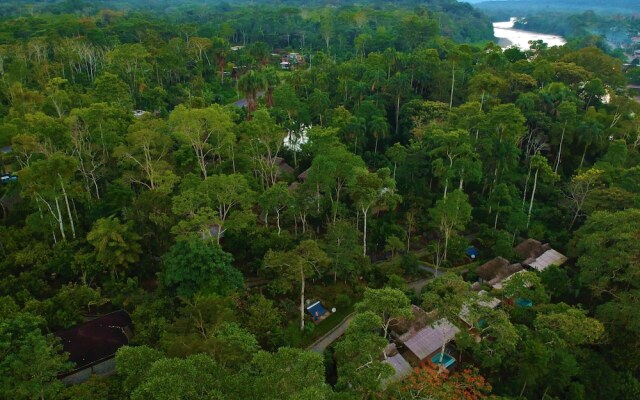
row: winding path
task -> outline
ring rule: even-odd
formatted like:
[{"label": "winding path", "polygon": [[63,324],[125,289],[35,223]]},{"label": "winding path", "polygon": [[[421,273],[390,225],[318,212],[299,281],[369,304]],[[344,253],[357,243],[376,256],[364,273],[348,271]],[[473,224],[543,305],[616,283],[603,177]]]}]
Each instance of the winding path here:
[{"label": "winding path", "polygon": [[444,274],[444,272],[440,270],[437,271],[433,268],[421,264],[417,267],[432,274],[434,276],[429,278],[424,278],[416,281],[410,282],[407,284],[409,288],[414,290],[416,294],[420,294],[422,288],[426,285],[429,280],[433,279],[433,277],[438,277]]},{"label": "winding path", "polygon": [[354,312],[345,317],[342,322],[335,327],[307,348],[307,350],[310,350],[314,352],[321,353],[335,341],[344,334],[354,316]]},{"label": "winding path", "polygon": [[422,270],[429,272],[435,276],[433,277],[438,277],[444,275],[445,272],[441,271],[443,270],[437,270],[431,267],[429,267],[425,265],[420,264],[419,267]]},{"label": "winding path", "polygon": [[[353,312],[346,317],[336,326],[308,347],[307,350],[313,351],[318,353],[322,353],[328,347],[340,337],[344,334],[354,316]],[[423,279],[410,283],[407,285],[418,293],[427,282],[434,278],[425,278]],[[444,274],[444,272],[440,270],[436,271],[434,268],[421,264],[418,268],[431,273],[435,278]]]},{"label": "winding path", "polygon": [[[243,98],[233,103],[233,105],[240,108],[245,107],[247,107],[248,103],[246,98]],[[264,91],[261,91],[257,93],[257,99],[264,97],[265,93]]]}]

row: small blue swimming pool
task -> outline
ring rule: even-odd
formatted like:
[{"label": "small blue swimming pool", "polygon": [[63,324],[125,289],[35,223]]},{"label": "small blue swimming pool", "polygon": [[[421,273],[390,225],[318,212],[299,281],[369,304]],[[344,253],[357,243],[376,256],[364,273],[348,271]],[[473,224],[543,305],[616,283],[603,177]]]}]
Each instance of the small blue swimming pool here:
[{"label": "small blue swimming pool", "polygon": [[448,368],[448,367],[452,365],[456,362],[455,358],[448,354],[444,353],[439,353],[437,354],[431,358],[431,361],[437,365],[442,365]]},{"label": "small blue swimming pool", "polygon": [[533,306],[533,301],[529,299],[523,298],[517,298],[515,301],[516,305],[523,308],[529,308]]}]

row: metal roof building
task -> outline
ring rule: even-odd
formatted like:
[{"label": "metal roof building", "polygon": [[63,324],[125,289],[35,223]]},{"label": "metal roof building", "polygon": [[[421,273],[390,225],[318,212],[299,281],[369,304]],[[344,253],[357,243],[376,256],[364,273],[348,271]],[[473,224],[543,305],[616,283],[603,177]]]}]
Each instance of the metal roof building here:
[{"label": "metal roof building", "polygon": [[549,249],[533,261],[528,263],[527,265],[536,270],[540,272],[552,265],[560,266],[566,262],[567,258],[566,256],[553,249]]},{"label": "metal roof building", "polygon": [[460,330],[446,319],[442,318],[429,326],[417,332],[402,343],[420,360],[424,360],[434,353],[438,351],[445,345],[454,339],[455,336]]}]

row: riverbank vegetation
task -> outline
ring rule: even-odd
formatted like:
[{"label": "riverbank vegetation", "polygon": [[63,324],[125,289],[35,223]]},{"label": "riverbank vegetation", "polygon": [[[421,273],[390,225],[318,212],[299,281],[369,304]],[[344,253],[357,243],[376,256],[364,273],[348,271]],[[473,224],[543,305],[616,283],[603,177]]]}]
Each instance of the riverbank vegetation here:
[{"label": "riverbank vegetation", "polygon": [[[26,16],[21,8],[3,3],[0,33],[0,163],[3,175],[0,197],[0,399],[313,399],[418,398],[425,393],[437,399],[470,398],[638,399],[640,388],[639,260],[640,192],[640,103],[629,96],[623,62],[590,45],[551,48],[536,42],[529,51],[502,49],[490,41],[490,20],[466,6],[443,0],[422,8],[409,1],[388,6],[286,2],[282,5],[245,5],[150,2],[146,12],[137,3],[73,2],[15,2],[34,6]],[[394,326],[418,305],[434,317],[455,321],[468,301],[478,265],[498,255],[516,262],[513,247],[525,237],[547,242],[570,257],[566,266],[522,274],[523,279],[492,292],[505,305],[482,317],[487,325],[479,341],[464,329],[456,338],[460,369],[443,374],[423,364],[406,380],[392,385],[385,381],[393,372],[382,356]],[[115,374],[66,387],[55,377],[73,368],[54,333],[119,308],[131,314],[134,334],[129,345],[117,351]],[[344,336],[322,355],[305,349],[308,345],[353,310],[355,315]],[[335,317],[320,322],[304,308],[318,299]],[[531,307],[518,307],[510,300],[530,295]],[[478,251],[476,261],[468,258],[471,244]]]}]

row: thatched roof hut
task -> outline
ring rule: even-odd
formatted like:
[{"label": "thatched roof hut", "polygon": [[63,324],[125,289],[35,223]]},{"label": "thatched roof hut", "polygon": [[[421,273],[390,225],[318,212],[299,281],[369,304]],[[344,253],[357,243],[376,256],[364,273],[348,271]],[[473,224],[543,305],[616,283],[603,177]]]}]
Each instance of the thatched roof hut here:
[{"label": "thatched roof hut", "polygon": [[523,241],[514,248],[515,251],[519,256],[522,260],[535,259],[542,255],[546,251],[551,249],[551,247],[548,243],[544,244],[534,239],[529,238]]},{"label": "thatched roof hut", "polygon": [[496,257],[477,268],[477,273],[479,277],[486,281],[489,281],[493,279],[497,276],[499,272],[510,265],[509,261],[502,257]]}]

